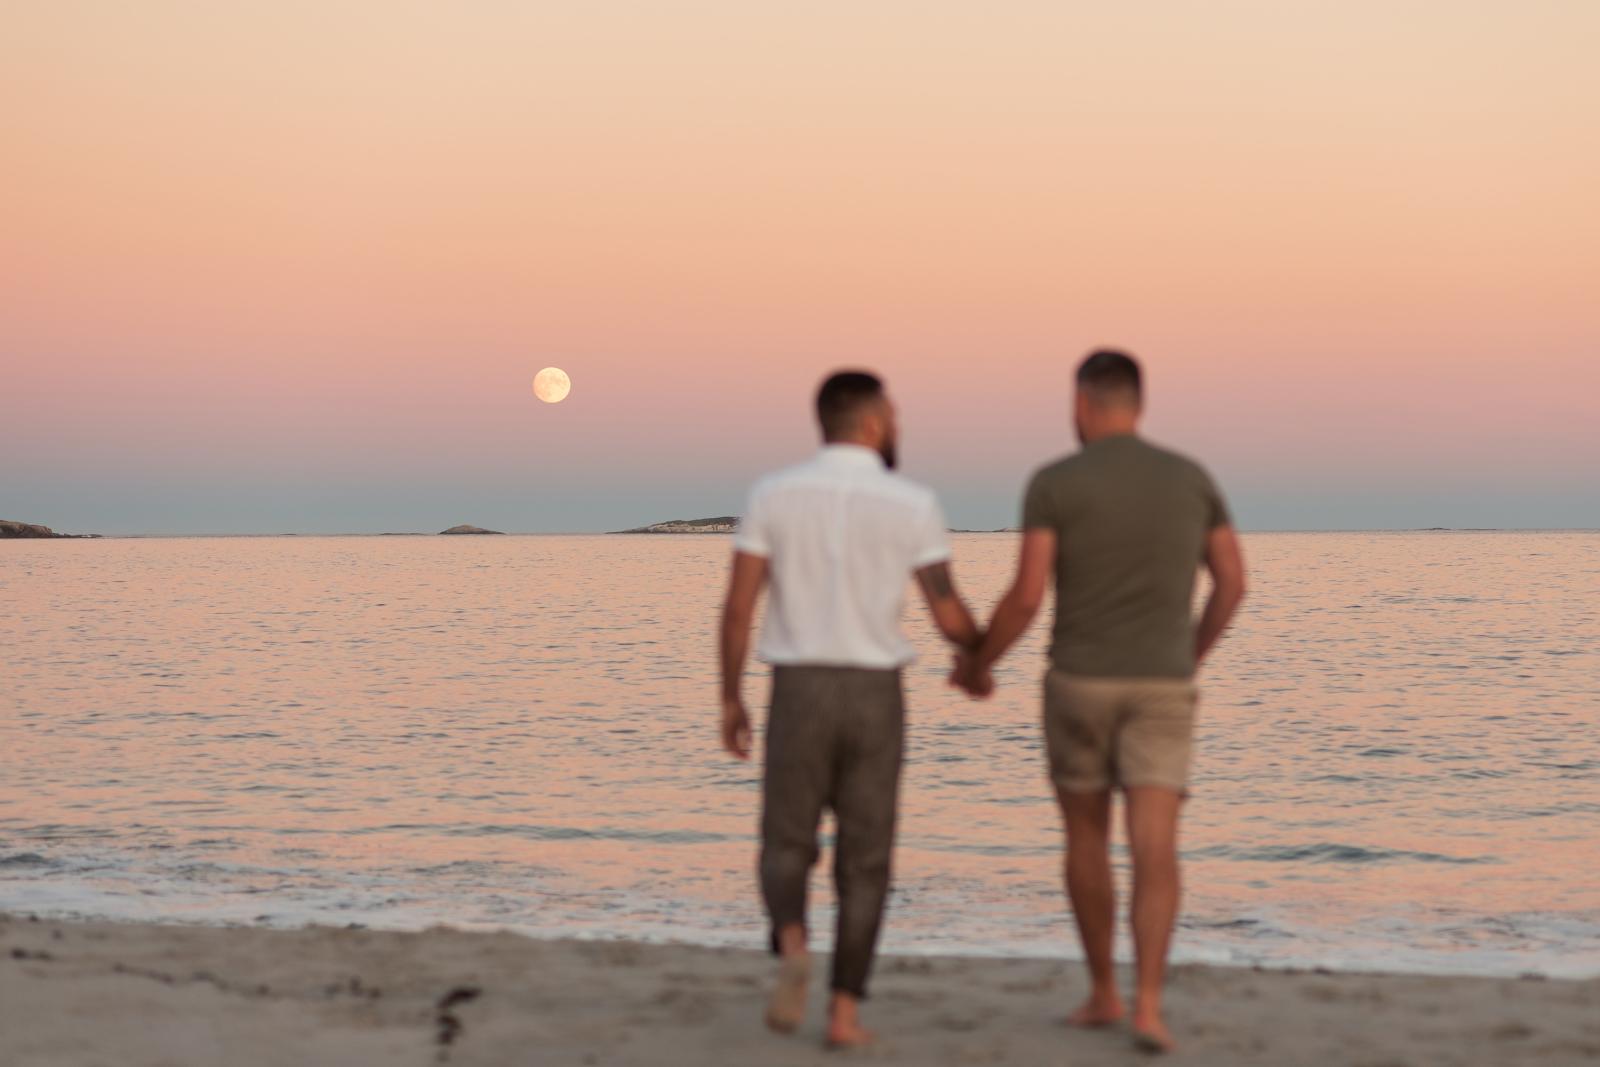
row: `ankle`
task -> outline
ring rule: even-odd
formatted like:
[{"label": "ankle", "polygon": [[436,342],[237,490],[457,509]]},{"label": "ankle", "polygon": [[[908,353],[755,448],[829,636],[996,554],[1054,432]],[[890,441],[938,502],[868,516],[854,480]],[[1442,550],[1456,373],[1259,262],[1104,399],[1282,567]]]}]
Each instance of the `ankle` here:
[{"label": "ankle", "polygon": [[1107,1003],[1120,1002],[1121,996],[1113,973],[1103,976],[1091,974],[1089,1001]]},{"label": "ankle", "polygon": [[778,945],[780,956],[793,956],[804,955],[808,953],[807,937],[805,927],[798,925],[791,925],[780,930],[778,936]]},{"label": "ankle", "polygon": [[831,1000],[826,1044],[833,1048],[851,1048],[869,1045],[875,1040],[873,1034],[862,1026],[858,1011],[859,1001],[856,996],[836,991]]}]

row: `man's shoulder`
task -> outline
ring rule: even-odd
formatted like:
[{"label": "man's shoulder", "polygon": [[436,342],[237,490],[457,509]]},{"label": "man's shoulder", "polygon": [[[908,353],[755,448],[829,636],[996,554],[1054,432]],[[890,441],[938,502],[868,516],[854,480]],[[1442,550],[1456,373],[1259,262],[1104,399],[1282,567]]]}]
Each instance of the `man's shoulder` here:
[{"label": "man's shoulder", "polygon": [[822,486],[833,488],[852,486],[861,491],[918,506],[938,503],[933,490],[896,472],[884,469],[852,472],[842,478],[838,472],[830,470],[812,458],[772,471],[756,480],[751,490],[752,498],[798,489]]},{"label": "man's shoulder", "polygon": [[1073,477],[1074,473],[1085,466],[1085,456],[1081,451],[1066,454],[1048,461],[1035,468],[1030,477],[1030,483],[1052,483]]},{"label": "man's shoulder", "polygon": [[1120,479],[1135,471],[1183,481],[1208,485],[1213,484],[1209,472],[1199,461],[1184,453],[1139,437],[1114,449],[1088,448],[1059,457],[1035,468],[1030,480],[1030,488],[1049,490],[1077,487],[1090,490],[1102,485],[1106,478]]},{"label": "man's shoulder", "polygon": [[769,494],[787,487],[815,479],[818,472],[815,460],[804,460],[771,471],[761,476],[753,483],[750,494],[752,498]]},{"label": "man's shoulder", "polygon": [[933,490],[894,471],[885,470],[873,483],[873,489],[914,506],[928,506],[937,504],[937,497]]},{"label": "man's shoulder", "polygon": [[786,509],[826,506],[825,501],[841,499],[840,494],[873,501],[875,508],[886,509],[911,521],[939,508],[937,496],[932,489],[892,471],[859,472],[841,479],[836,472],[830,472],[813,463],[801,463],[774,471],[757,480],[748,496],[752,507],[775,507]]},{"label": "man's shoulder", "polygon": [[1208,471],[1200,461],[1189,455],[1167,446],[1157,444],[1141,439],[1145,447],[1155,456],[1174,470],[1188,476],[1209,482],[1211,477]]}]

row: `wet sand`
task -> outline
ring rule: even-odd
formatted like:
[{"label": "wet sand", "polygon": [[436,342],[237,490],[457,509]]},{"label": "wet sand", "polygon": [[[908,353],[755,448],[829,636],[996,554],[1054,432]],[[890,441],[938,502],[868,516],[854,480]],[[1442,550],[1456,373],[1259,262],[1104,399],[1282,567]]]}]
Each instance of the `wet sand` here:
[{"label": "wet sand", "polygon": [[[822,986],[815,982],[812,1017],[796,1037],[771,1036],[760,1024],[769,960],[753,951],[613,942],[538,941],[511,934],[435,929],[417,933],[325,928],[283,930],[118,923],[68,923],[0,916],[0,1062],[12,1067],[44,1065],[393,1065],[446,1063],[466,1065],[975,1064],[1116,1064],[1148,1062],[1120,1031],[1076,1032],[1058,1021],[1085,989],[1079,967],[1068,962],[961,958],[885,958],[880,964],[867,1019],[882,1035],[879,1047],[848,1055],[820,1049]],[[1183,966],[1173,973],[1169,1014],[1184,1048],[1171,1063],[1288,1065],[1579,1064],[1600,1062],[1600,981],[1336,974]]]}]

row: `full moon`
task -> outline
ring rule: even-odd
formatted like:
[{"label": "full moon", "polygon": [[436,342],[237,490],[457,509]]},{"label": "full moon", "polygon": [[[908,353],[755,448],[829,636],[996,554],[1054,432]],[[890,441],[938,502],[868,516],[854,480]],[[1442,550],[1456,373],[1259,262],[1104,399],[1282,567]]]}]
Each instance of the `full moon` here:
[{"label": "full moon", "polygon": [[561,402],[569,395],[571,388],[570,378],[565,371],[554,367],[548,367],[537,373],[533,383],[533,393],[541,401],[552,404]]}]

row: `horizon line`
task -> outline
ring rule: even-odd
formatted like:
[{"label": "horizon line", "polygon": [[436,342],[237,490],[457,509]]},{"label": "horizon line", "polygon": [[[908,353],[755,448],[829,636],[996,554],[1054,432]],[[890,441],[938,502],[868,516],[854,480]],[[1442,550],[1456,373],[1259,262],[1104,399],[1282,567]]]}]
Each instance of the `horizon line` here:
[{"label": "horizon line", "polygon": [[[285,531],[263,532],[158,532],[60,535],[52,538],[0,538],[0,541],[174,539],[189,538],[360,537],[457,537],[502,536],[525,537],[631,536],[657,538],[724,538],[732,535],[724,532],[705,533],[652,532],[640,529],[623,530],[549,530],[493,531],[484,535],[448,535],[438,531]],[[1430,527],[1391,527],[1236,528],[1243,535],[1276,534],[1369,533],[1600,533],[1599,527],[1540,526]],[[995,535],[1020,533],[1020,528],[973,529],[969,528],[950,528],[948,533],[963,535]]]}]

